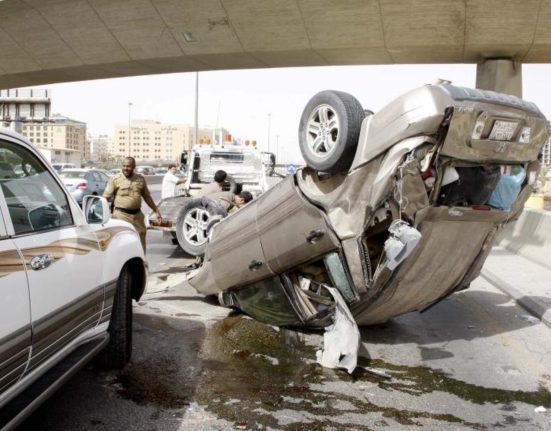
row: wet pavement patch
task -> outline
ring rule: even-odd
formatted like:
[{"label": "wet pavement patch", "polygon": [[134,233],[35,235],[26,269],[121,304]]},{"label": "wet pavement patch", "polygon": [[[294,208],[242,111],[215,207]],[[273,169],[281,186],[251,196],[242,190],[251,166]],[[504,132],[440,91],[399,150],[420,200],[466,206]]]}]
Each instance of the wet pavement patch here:
[{"label": "wet pavement patch", "polygon": [[[351,376],[344,371],[321,368],[315,361],[315,348],[306,344],[302,334],[265,325],[241,315],[228,316],[207,329],[200,322],[182,318],[137,314],[133,362],[119,376],[120,395],[139,403],[154,404],[163,409],[180,409],[192,405],[201,406],[216,417],[230,421],[240,429],[325,430],[362,430],[386,428],[392,429],[393,425],[422,426],[430,424],[436,429],[450,425],[457,429],[482,429],[514,426],[523,420],[516,409],[523,404],[551,407],[551,394],[542,387],[534,392],[512,391],[481,387],[456,380],[443,372],[426,367],[408,367],[377,360],[360,359],[359,365],[380,369],[392,376],[391,381],[369,373],[359,367]],[[438,399],[437,393],[451,394],[464,406],[493,406],[498,415],[495,423],[474,423],[463,419],[461,407],[450,414],[443,408],[425,412],[413,398],[432,394]]]},{"label": "wet pavement patch", "polygon": [[192,400],[201,370],[197,357],[205,336],[205,329],[203,324],[198,321],[174,317],[140,314],[134,314],[133,350],[131,361],[116,378],[115,384],[120,395],[139,404],[154,404],[164,408],[177,408],[185,406]]},{"label": "wet pavement patch", "polygon": [[382,381],[378,383],[381,388],[397,390],[413,395],[420,395],[437,391],[452,394],[466,401],[481,405],[486,403],[497,404],[507,404],[513,402],[521,402],[536,406],[551,406],[551,395],[546,388],[541,385],[537,391],[514,391],[484,387],[466,383],[455,379],[442,372],[426,367],[409,367],[390,364],[380,360],[374,360],[369,363],[375,367],[384,369],[395,378],[391,381]]}]

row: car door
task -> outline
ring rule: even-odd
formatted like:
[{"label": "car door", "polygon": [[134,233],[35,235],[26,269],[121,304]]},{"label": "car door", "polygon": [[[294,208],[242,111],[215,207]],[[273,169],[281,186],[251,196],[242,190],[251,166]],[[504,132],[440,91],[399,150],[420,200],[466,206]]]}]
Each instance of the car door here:
[{"label": "car door", "polygon": [[93,328],[99,320],[103,302],[103,288],[100,284],[102,263],[99,245],[91,227],[85,224],[77,226],[69,202],[66,189],[59,183],[43,162],[28,148],[15,142],[0,139],[0,152],[10,163],[23,165],[24,176],[3,181],[0,186],[7,207],[6,227],[26,265],[29,290],[32,333],[32,353],[28,370],[31,371],[88,329]]},{"label": "car door", "polygon": [[14,242],[8,237],[4,222],[3,215],[7,208],[4,199],[0,196],[0,289],[1,293],[0,310],[0,394],[18,380],[25,370],[28,361],[31,343],[31,327],[29,294],[25,268],[22,258]]},{"label": "car door", "polygon": [[265,261],[256,225],[256,207],[253,202],[241,209],[219,225],[213,233],[213,240],[209,245],[209,255],[212,265],[213,276],[217,285],[227,287],[245,285],[274,275]]},{"label": "car door", "polygon": [[98,195],[103,195],[105,189],[107,185],[109,178],[106,174],[102,172],[98,172],[97,174],[99,175],[100,179],[99,187],[98,192],[97,190]]},{"label": "car door", "polygon": [[101,178],[98,172],[96,171],[90,171],[88,175],[88,183],[90,191],[90,194],[100,194],[101,184]]},{"label": "car door", "polygon": [[257,206],[256,224],[263,252],[268,265],[274,273],[280,273],[300,264],[321,256],[339,247],[339,242],[322,211],[307,201],[296,186],[291,176],[279,183],[258,199]]}]

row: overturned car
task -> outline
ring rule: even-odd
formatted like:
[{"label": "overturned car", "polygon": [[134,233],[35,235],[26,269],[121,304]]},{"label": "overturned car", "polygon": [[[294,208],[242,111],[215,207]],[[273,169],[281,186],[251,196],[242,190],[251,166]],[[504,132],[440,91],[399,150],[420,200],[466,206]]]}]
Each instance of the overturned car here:
[{"label": "overturned car", "polygon": [[217,294],[224,305],[239,308],[258,320],[275,325],[316,328],[333,324],[340,304],[345,304],[346,312],[359,325],[377,324],[404,313],[429,307],[456,291],[464,289],[477,277],[498,232],[504,224],[516,220],[531,192],[539,166],[538,156],[549,135],[547,120],[535,105],[513,96],[443,84],[423,86],[402,96],[375,114],[365,111],[355,98],[345,93],[327,90],[314,96],[304,109],[299,130],[301,151],[308,166],[280,183],[214,227],[207,248],[203,265],[189,283],[203,294]]}]

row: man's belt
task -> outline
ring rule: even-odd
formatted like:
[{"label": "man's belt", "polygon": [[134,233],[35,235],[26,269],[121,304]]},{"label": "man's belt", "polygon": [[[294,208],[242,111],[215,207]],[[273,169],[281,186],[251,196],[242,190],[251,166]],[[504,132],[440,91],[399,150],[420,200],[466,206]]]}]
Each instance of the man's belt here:
[{"label": "man's belt", "polygon": [[141,210],[140,208],[136,209],[128,209],[119,207],[115,207],[114,209],[122,212],[125,213],[133,215],[138,214]]}]

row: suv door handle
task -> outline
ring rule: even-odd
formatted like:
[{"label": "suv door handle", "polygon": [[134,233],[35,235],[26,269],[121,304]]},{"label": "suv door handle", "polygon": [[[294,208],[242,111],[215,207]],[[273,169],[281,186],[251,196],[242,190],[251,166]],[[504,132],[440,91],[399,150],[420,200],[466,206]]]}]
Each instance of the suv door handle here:
[{"label": "suv door handle", "polygon": [[306,241],[313,244],[319,239],[325,235],[325,230],[321,229],[317,229],[311,231],[306,238]]},{"label": "suv door handle", "polygon": [[263,262],[261,261],[256,260],[252,260],[249,265],[249,270],[254,271],[258,270],[263,264]]},{"label": "suv door handle", "polygon": [[31,268],[36,271],[44,269],[50,266],[51,263],[53,263],[54,259],[53,255],[48,253],[49,254],[43,254],[35,256],[31,259],[30,264]]}]

